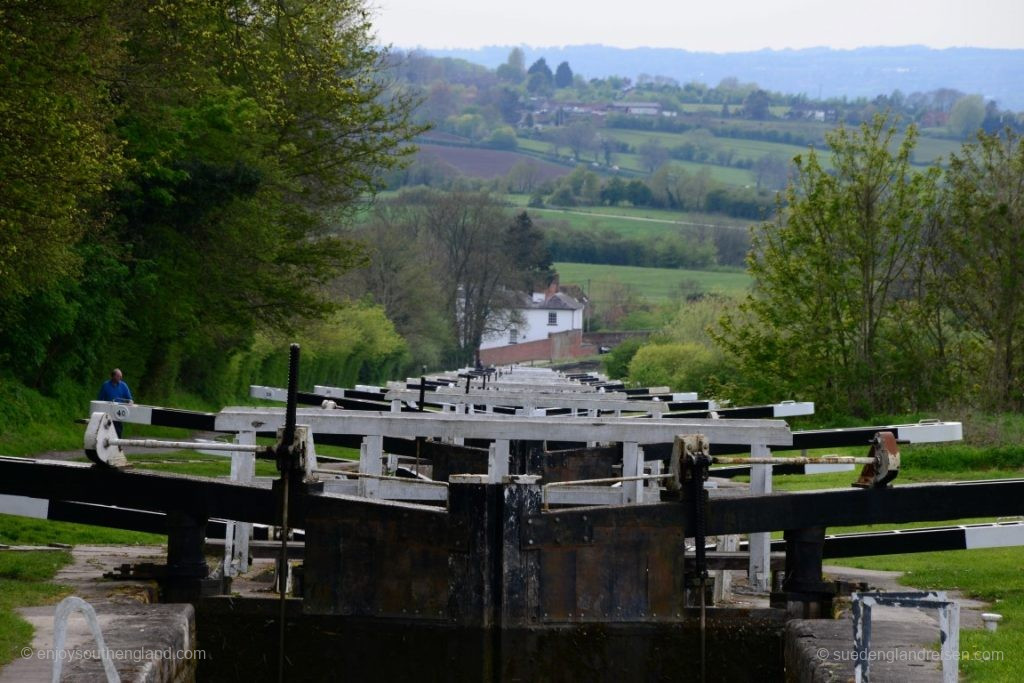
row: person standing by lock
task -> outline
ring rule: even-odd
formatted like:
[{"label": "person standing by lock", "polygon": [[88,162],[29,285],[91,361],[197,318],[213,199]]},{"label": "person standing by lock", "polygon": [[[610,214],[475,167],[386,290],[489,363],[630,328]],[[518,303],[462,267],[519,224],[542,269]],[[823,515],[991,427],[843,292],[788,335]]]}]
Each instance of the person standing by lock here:
[{"label": "person standing by lock", "polygon": [[[110,379],[104,382],[101,387],[97,399],[99,401],[106,401],[120,403],[133,403],[133,397],[130,388],[123,379],[123,373],[118,367],[111,371]],[[118,438],[122,438],[123,424],[119,421],[115,421],[114,425]]]}]

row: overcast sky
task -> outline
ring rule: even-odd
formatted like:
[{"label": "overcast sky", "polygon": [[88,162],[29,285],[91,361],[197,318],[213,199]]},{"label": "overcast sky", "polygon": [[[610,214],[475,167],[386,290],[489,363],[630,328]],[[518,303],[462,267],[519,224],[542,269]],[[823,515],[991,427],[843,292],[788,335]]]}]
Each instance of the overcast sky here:
[{"label": "overcast sky", "polygon": [[397,47],[456,48],[501,45],[559,46],[597,43],[626,48],[642,46],[721,52],[825,46],[837,48],[918,44],[938,48],[957,46],[1024,48],[1024,0],[768,0],[693,1],[689,0],[492,0],[369,0],[376,13],[374,22],[380,43]]}]

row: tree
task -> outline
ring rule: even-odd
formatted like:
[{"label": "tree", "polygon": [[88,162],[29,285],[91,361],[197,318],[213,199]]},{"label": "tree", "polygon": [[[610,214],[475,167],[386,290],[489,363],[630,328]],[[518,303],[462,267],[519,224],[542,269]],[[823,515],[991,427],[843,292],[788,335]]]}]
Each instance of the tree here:
[{"label": "tree", "polygon": [[786,159],[775,153],[760,156],[754,163],[751,172],[755,180],[755,188],[760,189],[779,190],[785,187],[787,182],[790,166]]},{"label": "tree", "polygon": [[[114,352],[153,398],[181,381],[204,391],[239,351],[249,348],[259,331],[294,329],[296,322],[325,316],[336,304],[328,295],[328,283],[362,259],[358,246],[334,233],[333,222],[382,185],[387,171],[400,166],[412,150],[404,145],[420,128],[409,123],[410,97],[390,89],[385,53],[379,51],[361,0],[316,3],[305,0],[229,0],[217,3],[114,3],[85,0],[58,0],[42,3],[5,3],[0,33],[6,56],[0,63],[0,173],[5,188],[0,197],[0,347],[25,361],[19,368],[27,382],[43,376],[53,386],[92,372]],[[29,346],[24,320],[40,317]],[[63,374],[62,358],[72,358],[75,376]],[[29,250],[34,257],[30,269],[20,262]]]},{"label": "tree", "polygon": [[770,108],[771,100],[769,95],[765,90],[757,89],[750,93],[746,98],[744,102],[744,115],[748,118],[759,120],[764,120],[770,117]]},{"label": "tree", "polygon": [[960,153],[951,155],[946,177],[950,191],[949,228],[945,236],[945,261],[951,290],[950,304],[989,344],[991,355],[990,370],[986,393],[989,405],[1001,409],[1020,409],[1024,404],[1024,383],[1021,378],[1024,367],[1024,249],[1024,139],[1007,129],[1002,135],[979,134],[976,142],[965,146]]},{"label": "tree", "polygon": [[456,192],[432,196],[423,207],[424,226],[431,236],[430,252],[442,290],[445,310],[456,346],[455,362],[469,362],[486,333],[506,330],[513,314],[510,285],[517,280],[516,264],[509,247],[510,222],[500,202],[486,194]]},{"label": "tree", "polygon": [[781,201],[775,222],[763,224],[755,233],[748,266],[756,284],[739,313],[725,317],[718,341],[743,364],[750,381],[773,393],[783,391],[794,396],[810,394],[826,408],[859,415],[906,408],[905,402],[922,388],[913,386],[917,378],[893,376],[887,343],[899,334],[900,322],[895,313],[901,283],[919,252],[923,228],[935,196],[936,171],[918,172],[909,165],[917,131],[911,126],[897,146],[898,129],[885,117],[881,116],[853,131],[841,128],[827,135],[833,169],[827,172],[814,151],[795,159],[795,176]]},{"label": "tree", "polygon": [[527,71],[527,90],[534,93],[546,93],[551,91],[554,78],[550,68],[547,64],[545,58],[541,57],[533,63]]},{"label": "tree", "polygon": [[567,61],[563,61],[558,65],[554,75],[554,86],[557,88],[562,88],[571,87],[573,84],[573,73]]},{"label": "tree", "polygon": [[514,215],[509,225],[506,236],[506,246],[513,263],[516,274],[511,284],[517,291],[526,292],[538,291],[547,287],[554,276],[551,256],[542,231],[536,227],[526,210]]},{"label": "tree", "polygon": [[525,69],[525,55],[523,49],[516,47],[511,50],[507,60],[508,64],[519,72],[523,72]]},{"label": "tree", "polygon": [[986,115],[986,111],[984,99],[981,95],[966,95],[957,100],[951,109],[948,121],[948,125],[950,132],[962,138],[967,138],[974,135],[981,127]]},{"label": "tree", "polygon": [[501,86],[492,91],[492,99],[496,108],[497,108],[505,122],[511,125],[517,124],[520,120],[519,93],[516,89],[509,86]]},{"label": "tree", "polygon": [[599,195],[602,202],[614,207],[621,202],[627,199],[627,184],[620,178],[616,175],[602,188]]},{"label": "tree", "polygon": [[429,249],[429,236],[423,224],[422,213],[419,207],[399,202],[385,202],[376,207],[370,220],[358,230],[357,237],[367,245],[369,258],[366,266],[344,279],[340,284],[344,293],[368,298],[383,307],[385,314],[408,344],[416,364],[438,365],[444,360],[444,351],[452,343],[448,312],[443,308],[444,297],[431,263],[422,257]]},{"label": "tree", "polygon": [[0,44],[4,45],[0,74],[0,185],[0,308],[12,306],[23,297],[50,288],[59,278],[78,276],[81,261],[75,245],[100,224],[89,210],[119,177],[124,167],[120,143],[112,133],[111,123],[120,110],[111,97],[111,77],[120,68],[124,55],[114,23],[101,0],[66,0],[49,3],[22,2],[6,3],[0,13]]},{"label": "tree", "polygon": [[647,170],[652,173],[668,161],[669,157],[669,152],[663,147],[659,138],[648,138],[638,147],[637,152],[640,155]]},{"label": "tree", "polygon": [[511,82],[517,84],[521,83],[526,77],[524,52],[521,48],[517,47],[511,50],[506,62],[497,68],[496,73],[499,79]]},{"label": "tree", "polygon": [[653,196],[650,187],[642,180],[638,179],[634,179],[629,181],[626,187],[626,197],[633,206],[645,206],[650,204]]},{"label": "tree", "polygon": [[562,128],[559,137],[561,143],[569,147],[572,152],[573,157],[577,160],[582,160],[583,154],[593,149],[596,138],[596,131],[592,123],[588,120],[575,120]]},{"label": "tree", "polygon": [[131,10],[124,22],[133,36],[129,87],[122,93],[130,112],[119,121],[129,151],[137,161],[134,174],[119,193],[118,239],[131,245],[136,271],[156,278],[159,286],[138,296],[136,325],[148,344],[148,373],[168,387],[183,373],[198,378],[213,370],[178,365],[175,358],[222,357],[249,344],[257,329],[288,329],[300,319],[323,316],[334,305],[325,295],[325,284],[362,260],[357,247],[332,232],[327,219],[352,211],[361,197],[381,186],[382,172],[399,164],[410,151],[401,147],[419,128],[409,125],[409,98],[389,91],[385,65],[360,2],[312,3],[297,0],[233,1],[225,4],[173,3]]},{"label": "tree", "polygon": [[532,159],[524,159],[516,162],[505,176],[506,183],[509,192],[515,194],[531,194],[537,187],[542,179],[542,175],[539,165]]}]

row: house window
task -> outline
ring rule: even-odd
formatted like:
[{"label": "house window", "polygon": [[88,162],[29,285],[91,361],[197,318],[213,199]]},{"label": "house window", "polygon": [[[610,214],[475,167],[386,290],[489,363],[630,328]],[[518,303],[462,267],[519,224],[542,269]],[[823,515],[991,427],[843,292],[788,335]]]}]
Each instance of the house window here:
[{"label": "house window", "polygon": [[548,326],[555,326],[558,324],[557,317],[557,312],[548,312]]},{"label": "house window", "polygon": [[515,328],[511,328],[509,331],[509,344],[518,344],[518,330]]}]

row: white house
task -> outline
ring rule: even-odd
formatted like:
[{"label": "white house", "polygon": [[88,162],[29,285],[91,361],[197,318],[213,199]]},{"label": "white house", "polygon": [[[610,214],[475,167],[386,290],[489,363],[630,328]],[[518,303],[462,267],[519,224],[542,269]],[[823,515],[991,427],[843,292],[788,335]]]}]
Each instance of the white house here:
[{"label": "white house", "polygon": [[561,292],[549,294],[541,292],[530,295],[521,295],[521,302],[516,308],[518,322],[507,330],[487,335],[483,338],[480,347],[480,351],[519,344],[547,340],[549,335],[577,330],[582,332],[584,305],[571,296]]}]

